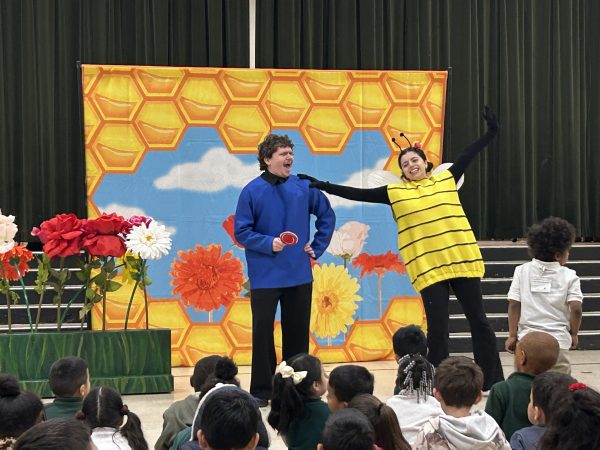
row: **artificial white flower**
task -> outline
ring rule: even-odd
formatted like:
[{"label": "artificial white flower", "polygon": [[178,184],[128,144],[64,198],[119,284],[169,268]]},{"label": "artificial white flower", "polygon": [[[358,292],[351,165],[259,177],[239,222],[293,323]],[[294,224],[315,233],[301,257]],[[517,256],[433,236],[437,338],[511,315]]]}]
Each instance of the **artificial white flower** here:
[{"label": "artificial white flower", "polygon": [[3,251],[7,251],[15,245],[13,241],[18,229],[17,225],[14,223],[15,217],[11,215],[7,216],[2,215],[2,211],[0,209],[0,244],[11,244],[9,248]]},{"label": "artificial white flower", "polygon": [[150,260],[159,259],[167,254],[171,248],[172,242],[169,233],[164,226],[153,220],[150,224],[141,223],[141,224],[132,228],[128,235],[125,243],[128,250],[132,253],[139,256],[143,259]]},{"label": "artificial white flower", "polygon": [[364,245],[370,229],[369,225],[354,221],[349,221],[343,225],[337,230],[334,231],[330,244],[326,250],[327,252],[332,254],[332,255],[350,259],[354,258],[360,254]]}]

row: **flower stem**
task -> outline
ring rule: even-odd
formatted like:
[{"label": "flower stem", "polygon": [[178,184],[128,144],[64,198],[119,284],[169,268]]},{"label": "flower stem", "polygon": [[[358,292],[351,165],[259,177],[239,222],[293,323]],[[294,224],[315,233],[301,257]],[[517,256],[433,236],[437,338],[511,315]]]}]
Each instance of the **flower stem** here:
[{"label": "flower stem", "polygon": [[45,292],[46,284],[47,283],[44,283],[42,289],[39,300],[38,305],[36,316],[35,327],[35,331],[38,331],[39,324],[41,316],[41,311]]},{"label": "flower stem", "polygon": [[26,308],[28,319],[31,334],[32,332],[33,334],[33,324],[31,314],[29,301],[24,283],[23,279],[18,267],[18,264],[14,263],[13,266],[16,270],[22,289],[26,306]]},{"label": "flower stem", "polygon": [[382,276],[379,274],[377,274],[378,288],[378,294],[379,312],[379,316],[381,319],[382,315],[382,291],[381,280]]},{"label": "flower stem", "polygon": [[146,329],[150,328],[149,327],[149,316],[148,303],[146,285],[145,280],[146,262],[143,258],[141,261],[140,271],[141,273],[141,281],[144,297],[145,313],[146,325]]},{"label": "flower stem", "polygon": [[130,311],[135,293],[140,281],[136,279],[136,281],[131,294],[128,305],[126,313],[124,329],[127,330],[128,328],[128,321],[130,313]]},{"label": "flower stem", "polygon": [[0,281],[2,282],[2,288],[5,293],[7,301],[7,319],[8,333],[11,333],[12,329],[12,316],[11,305],[10,286],[4,269],[4,265],[0,264],[0,268],[2,272],[2,277]]},{"label": "flower stem", "polygon": [[87,285],[83,285],[75,294],[70,300],[66,306],[65,310],[63,312],[61,319],[61,323],[63,323],[69,310],[72,303],[76,300],[79,295],[87,289]]},{"label": "flower stem", "polygon": [[[57,327],[58,331],[61,331],[61,326],[62,324],[60,318],[61,305],[62,297],[62,293],[64,288],[64,284],[59,278],[59,292],[57,293],[58,297],[58,302],[57,307],[56,314]],[[60,267],[59,271],[61,274],[64,268],[64,262],[65,258],[61,256],[60,263]]]}]

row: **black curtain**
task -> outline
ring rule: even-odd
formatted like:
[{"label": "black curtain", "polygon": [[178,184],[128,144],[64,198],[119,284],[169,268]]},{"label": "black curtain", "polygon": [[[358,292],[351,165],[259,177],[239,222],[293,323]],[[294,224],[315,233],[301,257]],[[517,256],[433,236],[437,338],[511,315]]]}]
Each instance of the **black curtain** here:
[{"label": "black curtain", "polygon": [[594,0],[257,0],[257,67],[336,69],[376,69],[380,70],[441,69],[452,67],[451,94],[448,100],[444,153],[444,161],[453,161],[462,148],[485,130],[479,114],[484,104],[490,104],[499,114],[501,129],[498,139],[467,170],[465,184],[460,193],[468,216],[479,239],[520,237],[531,224],[550,215],[562,216],[574,224],[580,236],[600,237],[600,180],[596,173],[600,170],[600,89],[596,81],[600,67],[600,58],[597,47],[600,40],[600,5]]},{"label": "black curtain", "polygon": [[18,240],[30,240],[29,231],[43,220],[61,212],[73,212],[82,218],[85,214],[85,168],[81,132],[80,105],[76,62],[103,64],[246,67],[249,61],[248,42],[248,2],[234,0],[1,0],[0,6],[0,207],[4,214],[14,214],[20,229]]}]

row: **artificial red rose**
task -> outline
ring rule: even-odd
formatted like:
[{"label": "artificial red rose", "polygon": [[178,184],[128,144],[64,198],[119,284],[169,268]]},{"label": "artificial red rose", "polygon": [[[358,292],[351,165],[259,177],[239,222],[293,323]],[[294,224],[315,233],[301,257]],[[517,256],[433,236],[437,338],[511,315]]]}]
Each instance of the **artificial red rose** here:
[{"label": "artificial red rose", "polygon": [[225,230],[232,240],[234,245],[238,246],[238,247],[243,249],[245,247],[242,245],[235,239],[234,230],[235,215],[230,215],[226,220],[222,222],[222,225]]},{"label": "artificial red rose", "polygon": [[127,236],[133,227],[141,226],[139,225],[144,224],[147,226],[154,220],[149,216],[133,215],[125,222],[123,230],[123,236]]},{"label": "artificial red rose", "polygon": [[126,227],[126,222],[123,217],[114,213],[108,214],[104,213],[99,218],[87,220],[84,227],[86,234],[83,240],[83,246],[90,255],[95,256],[112,256],[119,257],[123,255],[126,251],[124,240],[120,235]]},{"label": "artificial red rose", "polygon": [[38,237],[43,244],[43,251],[51,258],[58,256],[63,257],[74,255],[79,253],[81,249],[81,242],[84,232],[82,228],[86,221],[78,219],[75,214],[60,214],[52,218],[41,223],[40,228],[34,227],[31,234]]}]

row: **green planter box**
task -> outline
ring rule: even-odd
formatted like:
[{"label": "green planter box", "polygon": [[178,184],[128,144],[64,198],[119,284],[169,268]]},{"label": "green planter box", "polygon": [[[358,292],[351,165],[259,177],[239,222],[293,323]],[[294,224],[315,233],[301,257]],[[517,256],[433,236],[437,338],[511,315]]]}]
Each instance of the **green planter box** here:
[{"label": "green planter box", "polygon": [[171,372],[171,329],[150,329],[148,330],[127,330],[33,333],[22,333],[0,334],[0,372],[12,373],[18,378],[23,388],[44,397],[53,397],[47,381],[50,366],[56,360],[65,356],[79,356],[85,359],[89,366],[92,386],[109,386],[124,394],[165,393],[173,391],[173,378]]}]

